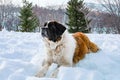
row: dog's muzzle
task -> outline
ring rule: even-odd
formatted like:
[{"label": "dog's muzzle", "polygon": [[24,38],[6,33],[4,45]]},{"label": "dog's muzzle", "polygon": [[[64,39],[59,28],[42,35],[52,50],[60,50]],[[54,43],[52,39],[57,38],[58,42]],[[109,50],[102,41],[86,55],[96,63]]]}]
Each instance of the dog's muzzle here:
[{"label": "dog's muzzle", "polygon": [[41,34],[43,37],[47,37],[48,36],[47,33],[47,28],[42,28],[42,30]]}]

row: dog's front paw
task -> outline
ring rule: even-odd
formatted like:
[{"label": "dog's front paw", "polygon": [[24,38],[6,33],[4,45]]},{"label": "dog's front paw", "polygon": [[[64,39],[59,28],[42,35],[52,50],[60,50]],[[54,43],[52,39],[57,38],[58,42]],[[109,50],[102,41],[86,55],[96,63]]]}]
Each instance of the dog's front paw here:
[{"label": "dog's front paw", "polygon": [[44,73],[40,72],[35,75],[37,77],[44,77],[46,75]]},{"label": "dog's front paw", "polygon": [[52,78],[56,78],[58,74],[58,71],[60,70],[56,69],[50,76]]},{"label": "dog's front paw", "polygon": [[56,78],[57,76],[57,74],[53,73],[50,75],[50,78]]}]

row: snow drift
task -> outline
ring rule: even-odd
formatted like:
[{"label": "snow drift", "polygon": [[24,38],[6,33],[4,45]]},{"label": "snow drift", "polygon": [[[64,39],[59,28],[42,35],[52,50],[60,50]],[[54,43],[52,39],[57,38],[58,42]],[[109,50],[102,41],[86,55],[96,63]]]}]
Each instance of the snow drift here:
[{"label": "snow drift", "polygon": [[40,33],[29,33],[13,32],[1,31],[0,34],[0,80],[120,80],[120,39],[120,35],[116,34],[87,34],[91,41],[95,42],[100,48],[101,49],[98,53],[88,54],[87,53],[86,57],[77,64],[76,63],[76,67],[60,67],[59,72],[57,78],[48,78],[48,75],[54,70],[56,65],[54,64],[51,66],[46,76],[47,77],[42,78],[38,78],[34,76],[39,69],[41,65],[41,63],[44,57],[45,53],[44,49],[44,45],[41,39]]}]

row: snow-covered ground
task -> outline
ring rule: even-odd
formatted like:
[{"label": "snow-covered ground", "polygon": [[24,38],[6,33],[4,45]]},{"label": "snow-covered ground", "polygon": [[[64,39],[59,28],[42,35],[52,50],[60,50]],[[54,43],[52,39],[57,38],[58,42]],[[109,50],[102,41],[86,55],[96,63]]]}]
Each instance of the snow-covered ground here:
[{"label": "snow-covered ground", "polygon": [[[45,52],[44,49],[44,45],[41,39],[40,33],[29,33],[13,32],[1,31],[0,34],[0,80],[120,80],[120,35],[108,34],[87,34],[90,39],[98,45],[101,49],[98,53],[95,53],[87,54],[86,57],[77,64],[76,67],[61,67],[59,72],[57,78],[47,78],[49,77],[40,78],[34,77],[34,76],[39,69],[41,65],[41,63],[44,57]],[[54,69],[56,65],[54,63],[50,68],[48,74],[49,76],[50,72],[50,71],[55,70]]]}]

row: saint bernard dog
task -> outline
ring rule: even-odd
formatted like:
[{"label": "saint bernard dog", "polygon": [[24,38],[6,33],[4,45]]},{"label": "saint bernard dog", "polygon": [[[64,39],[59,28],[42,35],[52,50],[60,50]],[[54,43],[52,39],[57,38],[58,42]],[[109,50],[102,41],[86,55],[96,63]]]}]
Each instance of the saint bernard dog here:
[{"label": "saint bernard dog", "polygon": [[[87,53],[94,52],[94,53],[98,51],[99,50],[98,46],[94,43],[90,41],[90,40],[85,34],[81,32],[77,32],[73,34],[69,34],[68,31],[67,31],[65,26],[55,21],[51,21],[46,23],[45,23],[43,27],[42,28],[41,34],[43,38],[44,44],[45,42],[46,52],[47,50],[46,56],[43,62],[42,67],[38,73],[35,75],[38,77],[44,77],[46,74],[49,68],[52,63],[56,63],[58,66],[58,68],[61,66],[67,66],[71,67],[73,66],[82,59],[84,58]],[[59,69],[57,69],[51,74],[51,77],[56,77]]]}]

